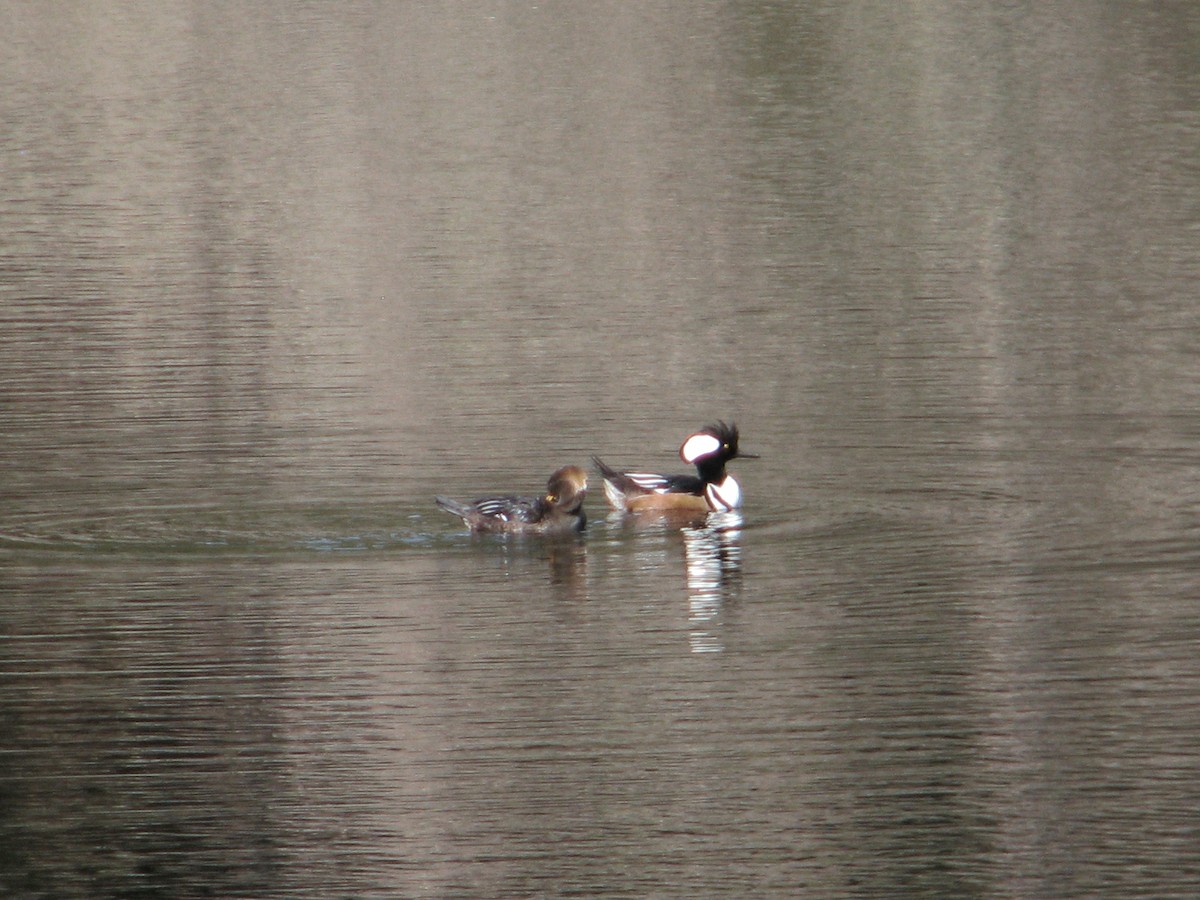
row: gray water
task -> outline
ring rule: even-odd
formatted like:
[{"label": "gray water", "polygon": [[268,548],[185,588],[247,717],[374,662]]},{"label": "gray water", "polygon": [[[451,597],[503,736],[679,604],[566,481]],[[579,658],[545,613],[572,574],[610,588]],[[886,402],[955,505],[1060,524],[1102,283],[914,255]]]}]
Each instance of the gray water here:
[{"label": "gray water", "polygon": [[[8,9],[0,36],[0,887],[3,897],[290,897],[714,896],[1193,897],[1200,893],[1200,303],[1200,8],[1192,4],[588,4],[29,4]],[[431,497],[539,491],[553,468],[597,454],[622,467],[681,472],[676,450],[689,431],[717,418],[736,420],[755,459],[733,464],[748,498],[740,519],[684,529],[609,519],[594,478],[581,541],[473,539]]]}]

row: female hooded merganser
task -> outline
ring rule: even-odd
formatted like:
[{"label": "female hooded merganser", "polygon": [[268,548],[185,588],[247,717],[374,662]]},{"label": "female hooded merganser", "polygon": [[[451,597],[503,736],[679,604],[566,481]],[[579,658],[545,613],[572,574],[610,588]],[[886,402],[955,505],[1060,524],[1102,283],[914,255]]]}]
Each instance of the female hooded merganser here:
[{"label": "female hooded merganser", "polygon": [[757,458],[754,454],[739,453],[737,425],[717,422],[689,436],[682,444],[679,453],[681,460],[697,466],[698,476],[624,472],[617,472],[595,456],[593,461],[603,476],[606,498],[613,509],[630,511],[655,510],[725,511],[741,507],[742,498],[740,485],[733,476],[725,472],[725,464],[736,457]]},{"label": "female hooded merganser", "polygon": [[564,533],[584,530],[586,518],[582,505],[586,494],[587,474],[580,466],[569,465],[558,469],[548,480],[546,493],[538,497],[505,496],[485,498],[468,503],[463,503],[441,496],[435,498],[437,505],[444,510],[461,518],[472,531],[481,532],[535,533],[539,534]]}]

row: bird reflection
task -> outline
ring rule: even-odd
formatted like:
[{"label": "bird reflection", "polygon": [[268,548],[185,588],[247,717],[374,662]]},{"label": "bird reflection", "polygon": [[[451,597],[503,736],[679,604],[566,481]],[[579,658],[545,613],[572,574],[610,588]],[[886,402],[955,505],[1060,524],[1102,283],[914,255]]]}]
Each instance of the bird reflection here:
[{"label": "bird reflection", "polygon": [[724,604],[740,587],[741,563],[740,537],[743,519],[738,511],[710,513],[703,524],[683,527],[681,531],[683,537],[689,604],[689,638],[692,651],[696,653],[721,652],[724,648],[719,631],[721,610]]},{"label": "bird reflection", "polygon": [[572,600],[588,600],[586,542],[581,535],[572,533],[540,536],[480,534],[472,533],[469,538],[472,543],[498,552],[500,562],[506,574],[523,577],[544,562],[548,572],[548,582],[556,596]]},{"label": "bird reflection", "polygon": [[550,573],[550,583],[566,598],[574,600],[587,600],[586,565],[587,558],[585,542],[576,535],[565,535],[545,541]]}]

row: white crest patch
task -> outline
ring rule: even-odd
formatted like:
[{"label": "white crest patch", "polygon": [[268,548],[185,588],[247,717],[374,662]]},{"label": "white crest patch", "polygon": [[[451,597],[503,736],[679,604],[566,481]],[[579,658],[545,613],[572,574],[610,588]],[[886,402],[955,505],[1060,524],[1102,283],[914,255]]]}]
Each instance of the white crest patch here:
[{"label": "white crest patch", "polygon": [[721,483],[710,483],[706,485],[705,490],[706,499],[711,509],[715,511],[727,511],[741,507],[742,496],[740,486],[732,475],[727,475]]},{"label": "white crest patch", "polygon": [[700,458],[712,454],[722,447],[720,440],[712,435],[705,433],[700,433],[689,436],[680,449],[680,456],[686,463],[693,463]]}]

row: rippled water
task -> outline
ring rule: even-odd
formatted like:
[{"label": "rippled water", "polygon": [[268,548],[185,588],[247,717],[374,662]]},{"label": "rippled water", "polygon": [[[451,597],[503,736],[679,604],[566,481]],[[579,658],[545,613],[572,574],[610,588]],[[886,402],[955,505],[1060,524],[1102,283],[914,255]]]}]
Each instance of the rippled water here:
[{"label": "rippled water", "polygon": [[[379,896],[1195,896],[1200,887],[1196,808],[1200,808],[1200,518],[1198,507],[1200,110],[1194,37],[1200,17],[1189,5],[849,8],[840,4],[438,7],[349,3],[334,8],[26,8],[9,16],[0,43],[0,160],[0,893],[6,897]],[[676,472],[682,437],[715,418],[736,419],[754,459],[733,464],[748,497],[742,514],[688,527],[608,516],[593,478],[586,535],[561,542],[472,536],[432,504],[433,494],[537,493],[554,467],[598,454],[616,465]]]}]

